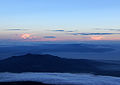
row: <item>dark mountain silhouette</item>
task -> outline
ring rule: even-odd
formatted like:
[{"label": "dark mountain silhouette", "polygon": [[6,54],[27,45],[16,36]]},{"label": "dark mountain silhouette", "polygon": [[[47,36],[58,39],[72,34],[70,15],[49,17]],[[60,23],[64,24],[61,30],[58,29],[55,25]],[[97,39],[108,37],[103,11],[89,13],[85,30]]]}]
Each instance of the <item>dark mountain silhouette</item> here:
[{"label": "dark mountain silhouette", "polygon": [[0,82],[0,85],[52,85],[50,84],[44,84],[40,82],[27,81],[19,81],[15,82]]},{"label": "dark mountain silhouette", "polygon": [[[55,56],[47,54],[43,55],[31,54],[25,54],[27,55],[18,56],[14,56],[7,59],[3,60],[0,61],[0,72],[63,72],[80,73],[90,73],[106,75],[119,76],[120,76],[119,68],[120,64],[115,63],[103,62],[98,61],[94,60],[80,59],[68,59],[62,58]],[[108,70],[104,69],[104,67],[106,68],[110,67],[109,68]],[[116,68],[114,69],[109,69],[111,68]]]}]

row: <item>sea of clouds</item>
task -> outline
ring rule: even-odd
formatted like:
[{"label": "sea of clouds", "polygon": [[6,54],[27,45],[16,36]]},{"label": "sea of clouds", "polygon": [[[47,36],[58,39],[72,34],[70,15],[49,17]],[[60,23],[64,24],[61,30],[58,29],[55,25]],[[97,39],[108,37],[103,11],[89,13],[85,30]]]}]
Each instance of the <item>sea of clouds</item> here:
[{"label": "sea of clouds", "polygon": [[64,85],[68,84],[69,85],[120,85],[120,77],[104,76],[88,74],[80,74],[64,73],[32,73],[28,72],[30,73],[0,73],[0,82],[5,82],[20,81],[31,81],[42,82],[48,84],[57,84],[61,85],[60,84]]}]

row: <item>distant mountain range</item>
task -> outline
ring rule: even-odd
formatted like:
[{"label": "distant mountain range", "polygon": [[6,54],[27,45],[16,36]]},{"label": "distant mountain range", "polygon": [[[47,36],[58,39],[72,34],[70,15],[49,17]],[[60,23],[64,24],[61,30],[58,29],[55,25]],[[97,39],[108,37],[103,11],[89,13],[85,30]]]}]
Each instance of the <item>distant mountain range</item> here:
[{"label": "distant mountain range", "polygon": [[16,73],[23,72],[65,72],[69,73],[67,72],[74,73],[90,73],[102,75],[103,75],[120,76],[120,63],[112,62],[112,61],[110,62],[93,60],[81,59],[68,59],[62,58],[55,56],[47,54],[43,55],[35,54],[25,54],[27,55],[18,56],[14,56],[0,61],[0,72],[18,72]]},{"label": "distant mountain range", "polygon": [[[47,54],[45,53],[55,55],[66,58],[82,59],[86,58],[87,59],[104,59],[109,60],[113,59],[114,56],[116,56],[115,60],[119,59],[120,61],[119,54],[119,50],[120,46],[117,46],[105,44],[89,44],[82,43],[78,44],[46,44],[32,45],[28,46],[24,45],[19,46],[21,45],[7,46],[0,46],[0,60],[7,58],[14,55],[16,56],[21,55],[28,53],[37,54]],[[107,55],[110,54],[110,55],[108,58]]]},{"label": "distant mountain range", "polygon": [[0,47],[0,53],[13,52],[17,51],[18,52],[24,53],[28,52],[35,53],[40,52],[38,53],[43,52],[77,52],[88,53],[92,53],[90,52],[95,53],[99,53],[108,52],[115,51],[115,48],[110,47],[112,46],[106,45],[102,45],[96,44],[98,45],[94,44],[42,44],[40,45],[39,45],[35,46],[37,45],[33,46],[23,46],[25,45],[21,46],[8,46],[4,47],[6,46]]}]

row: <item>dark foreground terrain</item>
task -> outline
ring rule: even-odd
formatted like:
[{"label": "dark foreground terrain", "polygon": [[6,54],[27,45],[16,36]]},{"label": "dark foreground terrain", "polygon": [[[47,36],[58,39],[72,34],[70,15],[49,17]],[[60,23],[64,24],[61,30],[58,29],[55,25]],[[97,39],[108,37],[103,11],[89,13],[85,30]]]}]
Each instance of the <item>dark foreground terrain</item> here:
[{"label": "dark foreground terrain", "polygon": [[51,85],[49,84],[44,84],[40,82],[36,82],[28,81],[20,81],[18,82],[0,82],[0,85]]},{"label": "dark foreground terrain", "polygon": [[46,54],[46,55],[29,54],[25,54],[27,55],[18,56],[14,56],[7,59],[3,60],[0,61],[0,72],[11,72],[15,73],[28,72],[56,72],[60,73],[58,72],[67,73],[90,73],[100,75],[118,76],[120,76],[120,63],[114,62],[105,62],[93,60],[81,59],[68,59],[62,58],[55,56]]}]

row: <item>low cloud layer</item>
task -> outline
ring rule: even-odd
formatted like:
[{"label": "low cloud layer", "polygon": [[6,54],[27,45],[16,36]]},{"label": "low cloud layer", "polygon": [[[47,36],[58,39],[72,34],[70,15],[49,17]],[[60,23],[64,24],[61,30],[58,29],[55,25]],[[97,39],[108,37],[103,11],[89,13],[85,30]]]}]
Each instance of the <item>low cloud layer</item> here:
[{"label": "low cloud layer", "polygon": [[0,81],[1,82],[5,82],[20,81],[28,81],[41,82],[53,85],[120,85],[120,78],[118,77],[106,76],[98,75],[98,76],[91,74],[81,74],[83,73],[79,74],[63,73],[34,73],[30,72],[32,73],[18,73],[20,74],[14,73],[0,73],[1,78]]}]

